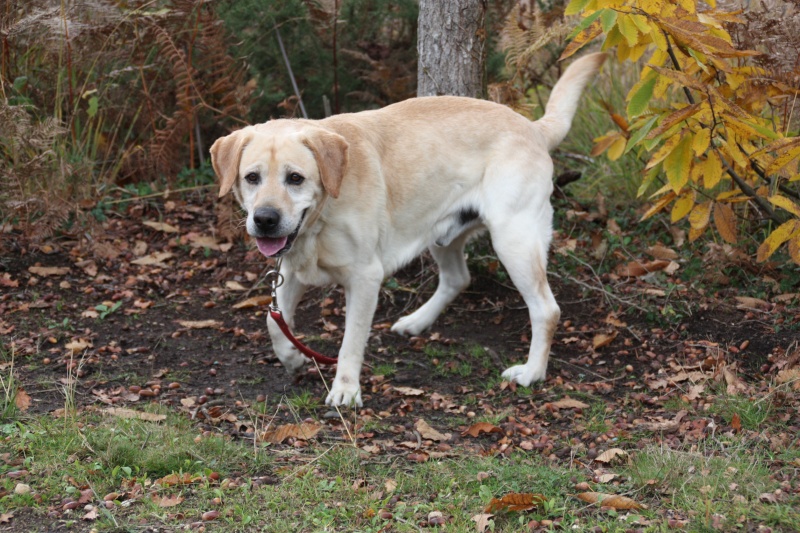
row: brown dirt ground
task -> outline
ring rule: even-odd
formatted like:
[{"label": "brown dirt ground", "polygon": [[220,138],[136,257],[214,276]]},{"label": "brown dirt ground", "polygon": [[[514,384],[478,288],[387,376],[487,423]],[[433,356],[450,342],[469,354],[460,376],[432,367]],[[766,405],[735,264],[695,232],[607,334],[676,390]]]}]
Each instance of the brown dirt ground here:
[{"label": "brown dirt ground", "polygon": [[[476,446],[485,453],[508,453],[523,441],[511,426],[538,413],[549,418],[540,431],[549,436],[529,441],[528,447],[558,460],[574,452],[573,415],[563,416],[551,403],[570,394],[609,403],[620,431],[632,433],[644,421],[673,419],[663,405],[670,397],[681,397],[701,412],[705,396],[686,398],[688,381],[658,382],[688,369],[706,373],[706,394],[719,384],[760,391],[790,359],[799,339],[797,309],[778,303],[760,309],[737,302],[734,288],[714,295],[684,288],[677,292],[684,314],[663,318],[667,299],[650,278],[603,277],[615,290],[607,292],[580,271],[563,274],[568,259],[554,257],[559,273],[550,280],[563,314],[554,342],[548,379],[524,394],[498,379],[499,371],[525,358],[530,325],[522,300],[491,261],[478,262],[472,284],[423,337],[408,339],[389,332],[388,325],[423,301],[435,288],[436,276],[430,259],[422,257],[397,274],[382,290],[362,379],[364,407],[361,416],[379,416],[391,430],[370,434],[374,439],[408,436],[420,415],[437,427],[455,432],[447,447]],[[105,223],[102,232],[61,237],[33,244],[11,230],[0,235],[0,327],[6,352],[15,351],[15,371],[31,400],[30,413],[56,412],[64,406],[64,388],[71,368],[77,375],[77,405],[124,405],[134,407],[153,402],[171,406],[197,421],[200,429],[230,434],[235,438],[253,438],[246,412],[257,400],[273,404],[308,391],[321,404],[327,393],[316,369],[293,383],[274,357],[266,333],[264,307],[235,310],[232,305],[252,296],[268,294],[257,282],[267,269],[264,260],[241,239],[227,251],[191,246],[195,238],[212,234],[213,208],[196,200],[140,205]],[[337,287],[310,291],[300,309],[296,324],[312,347],[335,356],[342,336],[344,295]],[[478,418],[510,409],[515,413],[505,430],[513,446],[503,447],[500,435],[477,442],[460,433],[469,426],[469,410]],[[677,425],[672,444],[701,437],[710,417],[688,417]],[[147,243],[146,254],[165,250],[173,255],[162,265],[138,266],[130,262],[142,255],[137,242]],[[797,404],[780,411],[790,433],[798,434]],[[120,307],[103,318],[86,315],[101,303],[121,302]],[[179,230],[173,234],[141,225],[161,217]],[[29,270],[35,266],[67,268],[62,275],[43,276]],[[197,329],[180,325],[178,320],[217,320],[212,327]],[[298,414],[278,409],[277,419],[294,422]],[[73,353],[66,344],[83,339],[91,344]],[[403,395],[401,386],[423,390],[419,398]],[[574,437],[589,444],[599,436],[586,431]],[[389,376],[375,376],[374,368],[395,367]],[[323,404],[308,413],[319,417],[330,414]],[[717,426],[731,430],[731,421],[717,417]],[[330,383],[333,370],[326,368],[321,373]]]}]

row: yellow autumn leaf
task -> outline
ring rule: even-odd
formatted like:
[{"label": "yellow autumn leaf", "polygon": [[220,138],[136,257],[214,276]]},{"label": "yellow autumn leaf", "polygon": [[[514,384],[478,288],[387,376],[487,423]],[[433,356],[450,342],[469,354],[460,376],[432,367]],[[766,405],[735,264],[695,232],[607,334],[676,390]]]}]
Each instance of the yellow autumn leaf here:
[{"label": "yellow autumn leaf", "polygon": [[703,103],[698,103],[686,106],[671,113],[662,119],[658,126],[649,133],[646,138],[649,139],[653,139],[669,130],[669,129],[692,116],[698,111]]},{"label": "yellow autumn leaf", "polygon": [[775,173],[777,172],[790,163],[800,159],[800,146],[794,146],[793,148],[786,151],[777,157],[775,159],[769,166],[767,170],[770,173]]},{"label": "yellow autumn leaf", "polygon": [[689,215],[689,221],[692,228],[698,230],[702,230],[706,228],[710,220],[712,201],[709,201],[697,204]]},{"label": "yellow autumn leaf", "polygon": [[694,194],[690,192],[689,194],[685,194],[680,197],[674,202],[671,213],[671,222],[676,223],[690,213],[695,204]]},{"label": "yellow autumn leaf", "polygon": [[621,135],[621,132],[614,131],[604,135],[593,139],[594,145],[590,153],[590,155],[594,157],[599,155],[605,152]]},{"label": "yellow autumn leaf", "polygon": [[612,161],[618,160],[624,152],[625,148],[627,144],[627,140],[624,136],[620,135],[610,146],[607,153],[607,157]]},{"label": "yellow autumn leaf", "polygon": [[708,189],[713,189],[722,179],[724,171],[720,157],[716,151],[712,151],[708,153],[706,161],[703,164],[702,173],[704,186]]},{"label": "yellow autumn leaf", "polygon": [[790,220],[782,224],[771,233],[759,247],[757,253],[757,261],[762,262],[767,260],[770,256],[774,254],[781,245],[791,238],[795,232],[800,232],[800,220]]},{"label": "yellow autumn leaf", "polygon": [[664,209],[677,195],[671,191],[663,197],[658,200],[652,207],[645,212],[640,220],[645,220]]},{"label": "yellow autumn leaf", "polygon": [[788,251],[790,256],[796,265],[800,265],[800,230],[791,237],[788,243]]},{"label": "yellow autumn leaf", "polygon": [[738,241],[736,222],[736,218],[732,208],[727,204],[719,203],[715,203],[713,208],[714,222],[718,232],[723,239],[729,243],[734,244]]},{"label": "yellow autumn leaf", "polygon": [[602,28],[601,21],[598,19],[592,22],[589,26],[574,37],[573,39],[565,49],[560,58],[560,59],[564,59],[572,55],[581,48],[597,37],[602,34]]},{"label": "yellow autumn leaf", "polygon": [[590,0],[571,0],[565,9],[564,14],[567,15],[574,15],[579,13],[585,9]]},{"label": "yellow autumn leaf", "polygon": [[711,134],[711,130],[708,128],[704,128],[696,133],[693,141],[692,148],[696,156],[699,157],[705,153],[708,149],[710,144]]},{"label": "yellow autumn leaf", "polygon": [[631,49],[628,58],[628,60],[635,63],[639,61],[639,60],[650,47],[651,41],[652,43],[652,39],[649,35],[644,39],[642,40],[640,44],[632,48]]},{"label": "yellow autumn leaf", "polygon": [[633,47],[637,45],[639,32],[635,23],[630,18],[628,15],[620,14],[617,18],[617,27],[619,31],[624,37],[629,47]]},{"label": "yellow autumn leaf", "polygon": [[649,170],[666,159],[675,148],[680,141],[680,136],[672,136],[666,140],[666,141],[651,157],[644,170]]},{"label": "yellow autumn leaf", "polygon": [[625,43],[624,35],[619,31],[618,27],[614,26],[606,35],[606,37],[602,45],[601,50],[607,50],[609,49]]},{"label": "yellow autumn leaf", "polygon": [[793,202],[789,198],[782,196],[778,195],[774,195],[767,198],[771,203],[787,211],[800,218],[800,206]]},{"label": "yellow autumn leaf", "polygon": [[749,161],[736,144],[735,142],[721,141],[720,143],[720,147],[723,152],[731,158],[736,165],[742,168],[748,168]]},{"label": "yellow autumn leaf", "polygon": [[675,148],[664,160],[664,168],[669,182],[673,189],[677,194],[688,182],[691,168],[693,161],[692,151],[693,133],[684,130],[684,134],[680,135],[680,140]]},{"label": "yellow autumn leaf", "polygon": [[648,18],[642,15],[636,14],[629,14],[628,17],[634,24],[641,34],[648,34],[654,31],[654,27],[650,24]]}]

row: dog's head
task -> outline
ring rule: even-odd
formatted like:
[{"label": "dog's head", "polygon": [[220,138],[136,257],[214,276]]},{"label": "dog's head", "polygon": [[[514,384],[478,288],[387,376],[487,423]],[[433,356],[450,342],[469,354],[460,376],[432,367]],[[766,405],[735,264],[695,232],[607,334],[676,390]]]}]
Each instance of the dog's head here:
[{"label": "dog's head", "polygon": [[247,214],[246,231],[255,238],[259,249],[264,256],[275,257],[286,254],[302,229],[303,224],[325,193],[337,199],[348,162],[348,144],[342,136],[318,126],[295,120],[276,120],[260,125],[246,127],[216,141],[211,148],[212,165],[220,180],[220,197],[232,191]]}]

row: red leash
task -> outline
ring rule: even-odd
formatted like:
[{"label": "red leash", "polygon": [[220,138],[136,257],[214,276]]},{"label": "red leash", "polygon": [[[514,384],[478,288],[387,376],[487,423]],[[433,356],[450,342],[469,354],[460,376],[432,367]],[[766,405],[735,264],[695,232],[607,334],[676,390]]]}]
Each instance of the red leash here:
[{"label": "red leash", "polygon": [[293,335],[280,310],[276,307],[270,307],[270,315],[277,324],[288,340],[302,353],[306,356],[314,360],[319,364],[332,365],[338,363],[338,358],[333,358],[325,356],[311,349],[304,345],[297,339]]},{"label": "red leash", "polygon": [[318,364],[333,365],[338,363],[338,358],[333,358],[325,356],[309,348],[303,344],[293,335],[278,306],[276,292],[277,287],[283,283],[283,279],[278,270],[280,266],[280,259],[279,259],[275,270],[268,272],[266,277],[271,286],[271,294],[272,300],[270,304],[270,315],[277,324],[280,329],[285,336],[301,353],[317,362]]}]

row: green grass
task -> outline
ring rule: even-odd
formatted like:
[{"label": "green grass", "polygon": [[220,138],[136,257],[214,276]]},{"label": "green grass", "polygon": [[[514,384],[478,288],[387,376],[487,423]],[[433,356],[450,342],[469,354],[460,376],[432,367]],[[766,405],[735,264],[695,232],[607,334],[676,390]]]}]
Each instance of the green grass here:
[{"label": "green grass", "polygon": [[383,376],[390,377],[396,373],[397,369],[396,365],[391,364],[387,363],[379,363],[374,366],[372,371],[373,375]]},{"label": "green grass", "polygon": [[294,411],[298,411],[312,412],[321,405],[318,398],[310,391],[305,390],[286,397],[284,400],[287,405],[291,407]]},{"label": "green grass", "polygon": [[729,394],[723,392],[712,405],[711,412],[718,414],[730,425],[737,415],[743,429],[758,431],[762,426],[774,412],[771,396],[762,397],[757,400],[744,396]]},{"label": "green grass", "polygon": [[650,446],[633,455],[631,463],[625,470],[635,488],[645,496],[684,513],[691,518],[687,531],[714,531],[714,519],[725,524],[723,531],[731,531],[744,527],[739,522],[744,520],[757,522],[786,531],[795,530],[800,525],[799,498],[795,495],[777,503],[769,503],[761,500],[761,495],[771,493],[778,487],[768,468],[769,457],[765,454],[754,453],[755,443],[736,437],[708,441],[686,450],[678,450],[662,447]]},{"label": "green grass", "polygon": [[[147,526],[180,529],[200,520],[203,513],[216,510],[220,515],[206,526],[215,531],[355,531],[362,532],[435,530],[426,523],[429,512],[440,511],[446,519],[445,531],[475,532],[473,518],[493,499],[512,492],[543,494],[548,501],[529,512],[499,512],[494,518],[493,531],[524,531],[530,521],[559,521],[561,530],[586,531],[626,531],[637,521],[648,525],[642,531],[667,532],[666,516],[687,517],[686,531],[710,531],[715,516],[725,516],[726,532],[764,523],[776,531],[794,531],[800,523],[800,497],[788,494],[777,503],[764,503],[759,497],[780,487],[771,474],[774,459],[767,447],[739,436],[719,435],[678,451],[655,445],[629,451],[630,463],[607,467],[619,475],[620,485],[594,485],[585,464],[552,463],[539,454],[515,450],[509,457],[485,456],[457,447],[450,454],[419,463],[406,459],[407,451],[388,449],[386,454],[372,455],[347,443],[296,449],[289,446],[259,446],[199,431],[190,420],[154,405],[148,410],[168,416],[160,423],[112,417],[85,410],[66,420],[43,416],[0,425],[0,452],[19,460],[19,464],[0,463],[0,490],[11,493],[0,500],[3,509],[28,509],[44,518],[53,502],[80,495],[79,487],[90,487],[98,500],[110,492],[130,492],[137,483],[143,492],[136,498],[126,496],[107,509],[90,526],[100,531],[132,531]],[[593,490],[626,495],[649,507],[635,513],[601,510],[575,499],[577,481],[589,481]],[[23,481],[31,486],[31,494],[13,495],[16,480],[2,474],[21,468],[31,472]],[[155,482],[171,473],[188,474],[194,481],[188,485],[160,486]],[[601,403],[586,411],[587,421],[600,423]],[[184,498],[176,507],[162,507],[158,503],[163,496]],[[79,521],[86,511],[79,509],[61,518]],[[498,424],[507,414],[498,413],[483,420]]]}]

